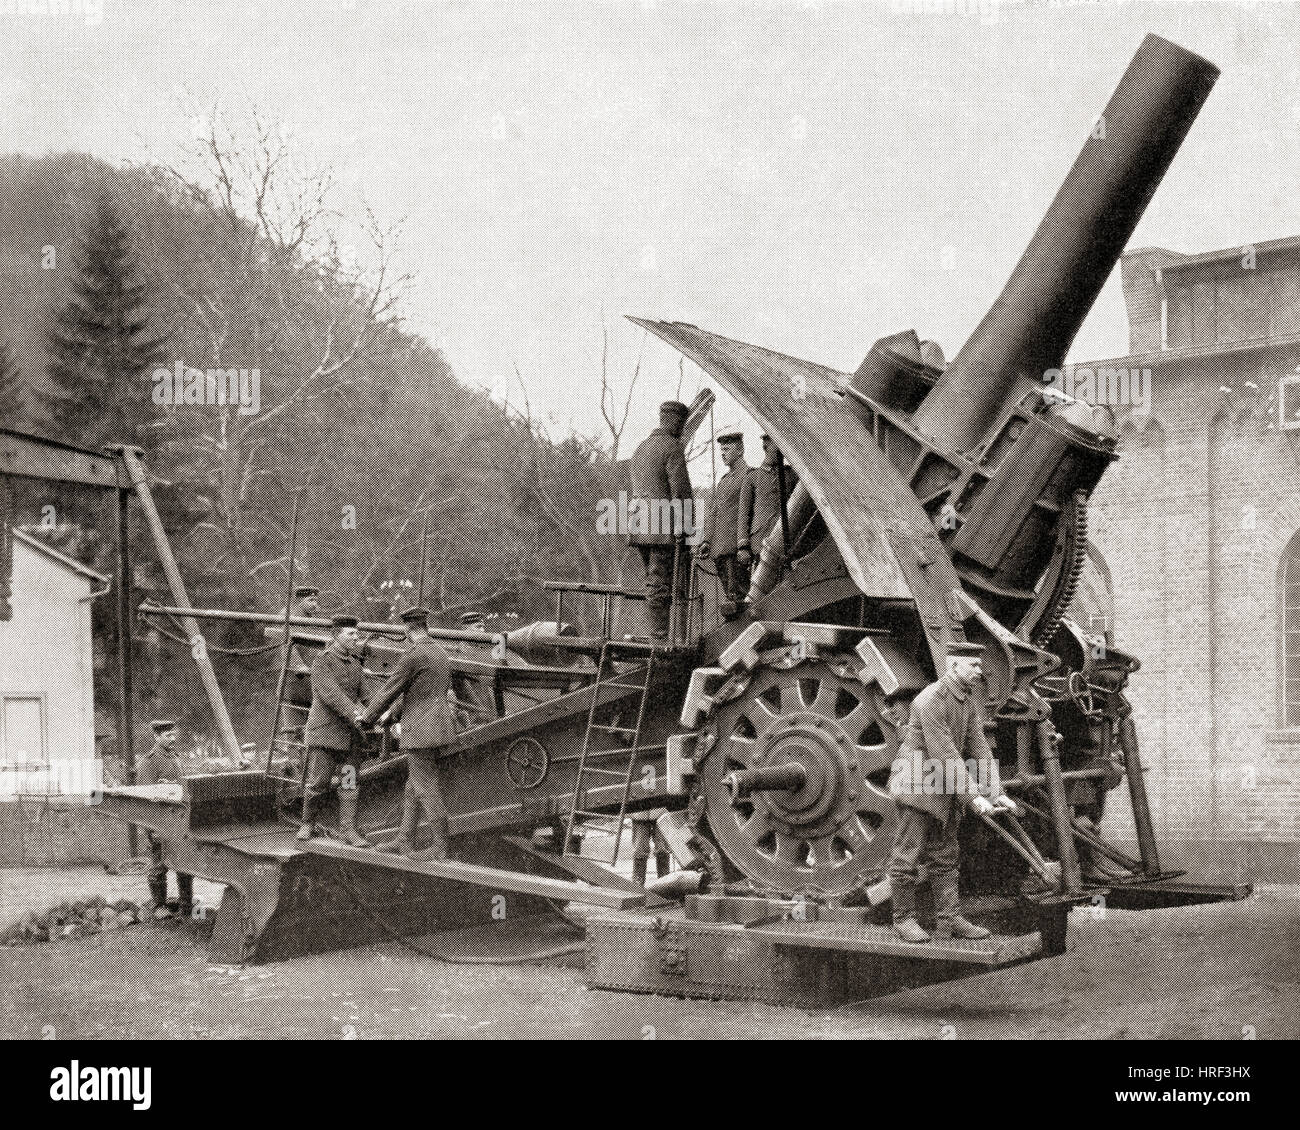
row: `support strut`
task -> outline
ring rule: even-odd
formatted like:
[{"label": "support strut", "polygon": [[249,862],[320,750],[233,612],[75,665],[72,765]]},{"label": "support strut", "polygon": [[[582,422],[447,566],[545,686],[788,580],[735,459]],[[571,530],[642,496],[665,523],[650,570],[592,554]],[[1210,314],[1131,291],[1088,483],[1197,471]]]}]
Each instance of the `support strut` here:
[{"label": "support strut", "polygon": [[1119,742],[1125,761],[1125,772],[1129,789],[1134,820],[1144,872],[1148,876],[1154,878],[1161,874],[1157,844],[1144,779],[1144,770],[1139,757],[1137,733],[1131,710],[1119,721]]},{"label": "support strut", "polygon": [[1074,839],[1074,829],[1066,797],[1064,783],[1055,741],[1055,732],[1049,719],[1036,724],[1040,760],[1051,807],[1052,819],[1056,836],[1064,886],[1066,895],[1078,895],[1082,888],[1081,870]]},{"label": "support strut", "polygon": [[[146,473],[140,461],[138,449],[127,446],[117,446],[113,449],[120,453],[131,485],[134,489],[151,532],[162,567],[175,601],[182,610],[190,609],[190,601],[149,487]],[[203,686],[214,716],[219,736],[233,764],[239,765],[241,754],[240,744],[236,736],[207,650],[206,643],[194,618],[186,614],[182,616],[182,625],[190,641]]]}]

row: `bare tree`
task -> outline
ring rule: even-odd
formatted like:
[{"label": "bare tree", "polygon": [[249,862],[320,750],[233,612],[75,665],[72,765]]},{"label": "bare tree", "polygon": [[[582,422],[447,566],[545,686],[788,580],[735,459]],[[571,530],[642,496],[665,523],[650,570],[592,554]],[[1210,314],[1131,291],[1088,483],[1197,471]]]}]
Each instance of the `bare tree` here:
[{"label": "bare tree", "polygon": [[183,239],[188,256],[159,256],[177,315],[184,322],[184,365],[203,370],[259,370],[261,404],[255,413],[236,403],[204,404],[199,411],[173,406],[170,423],[183,422],[176,437],[191,452],[185,468],[245,573],[254,576],[267,560],[257,558],[245,524],[250,504],[260,502],[266,479],[288,488],[305,486],[331,459],[313,440],[328,433],[330,420],[366,380],[367,363],[401,324],[395,308],[409,278],[393,267],[397,228],[380,224],[368,209],[362,222],[351,229],[331,204],[335,186],[329,170],[304,169],[296,160],[284,130],[255,107],[234,118],[217,108],[192,116],[193,138],[177,163],[160,165],[157,184],[184,216],[182,232],[169,225],[154,232],[157,239]]}]

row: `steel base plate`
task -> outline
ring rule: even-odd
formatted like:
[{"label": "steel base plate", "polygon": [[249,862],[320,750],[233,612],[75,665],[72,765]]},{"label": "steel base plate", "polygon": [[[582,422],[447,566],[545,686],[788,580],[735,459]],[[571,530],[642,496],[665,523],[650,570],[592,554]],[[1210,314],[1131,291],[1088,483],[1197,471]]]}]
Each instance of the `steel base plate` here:
[{"label": "steel base plate", "polygon": [[625,913],[594,912],[587,917],[586,980],[589,988],[713,999],[743,1000],[802,1007],[825,1008],[1026,962],[1043,955],[1040,934],[994,936],[980,943],[952,940],[924,945],[905,944],[889,927],[845,923],[788,921],[750,928],[732,923],[692,921],[677,912],[655,917]]}]

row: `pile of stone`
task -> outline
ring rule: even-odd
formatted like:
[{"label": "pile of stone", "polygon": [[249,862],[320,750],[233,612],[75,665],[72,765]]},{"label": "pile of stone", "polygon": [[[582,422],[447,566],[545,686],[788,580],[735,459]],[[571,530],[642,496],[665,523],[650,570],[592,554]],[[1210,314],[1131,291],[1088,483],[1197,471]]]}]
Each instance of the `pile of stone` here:
[{"label": "pile of stone", "polygon": [[41,913],[27,910],[19,921],[0,932],[0,945],[12,946],[53,941],[119,930],[138,923],[174,917],[173,911],[150,900],[138,904],[123,898],[109,904],[102,896],[95,896],[83,901],[63,902]]}]

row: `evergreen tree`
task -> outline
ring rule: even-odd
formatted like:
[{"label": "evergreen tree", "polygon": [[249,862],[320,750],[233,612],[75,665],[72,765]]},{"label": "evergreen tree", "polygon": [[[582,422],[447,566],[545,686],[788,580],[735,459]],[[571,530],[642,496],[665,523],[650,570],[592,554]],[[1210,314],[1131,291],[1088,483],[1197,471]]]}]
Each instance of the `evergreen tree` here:
[{"label": "evergreen tree", "polygon": [[97,447],[107,443],[137,443],[136,427],[154,417],[151,372],[166,361],[166,336],[156,336],[148,322],[156,289],[136,268],[128,231],[114,205],[101,197],[92,217],[72,283],[72,296],[54,315],[46,333],[49,371],[54,394],[49,405],[61,438],[81,446]]}]

